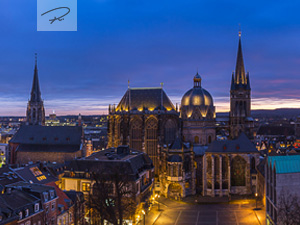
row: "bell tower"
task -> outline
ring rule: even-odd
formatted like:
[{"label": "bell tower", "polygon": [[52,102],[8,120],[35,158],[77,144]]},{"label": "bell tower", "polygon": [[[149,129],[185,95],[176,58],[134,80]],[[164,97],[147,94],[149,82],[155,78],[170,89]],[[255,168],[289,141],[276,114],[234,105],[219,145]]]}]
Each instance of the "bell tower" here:
[{"label": "bell tower", "polygon": [[252,134],[253,120],[251,116],[251,92],[249,74],[248,72],[246,75],[245,70],[242,50],[241,37],[241,31],[239,31],[239,41],[238,48],[236,65],[235,72],[232,73],[231,87],[230,92],[230,138],[236,138],[243,131],[247,136],[251,138]]},{"label": "bell tower", "polygon": [[30,100],[28,101],[26,117],[27,117],[26,121],[26,125],[45,125],[45,113],[43,101],[41,97],[41,93],[39,83],[38,77],[37,62],[37,54],[35,54],[35,65],[33,81],[32,87]]}]

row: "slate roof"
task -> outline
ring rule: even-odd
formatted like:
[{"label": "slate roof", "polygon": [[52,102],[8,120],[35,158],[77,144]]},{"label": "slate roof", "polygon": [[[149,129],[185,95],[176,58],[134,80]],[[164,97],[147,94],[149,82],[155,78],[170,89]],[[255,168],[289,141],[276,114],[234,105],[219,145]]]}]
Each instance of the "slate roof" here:
[{"label": "slate roof", "polygon": [[267,125],[264,125],[260,126],[257,132],[257,135],[264,135],[281,136],[293,136],[295,133],[294,127],[292,126],[285,126]]},{"label": "slate roof", "polygon": [[275,165],[277,175],[278,174],[295,173],[300,173],[300,155],[290,155],[285,156],[269,156],[268,159],[268,165],[272,166],[272,169]]},{"label": "slate roof", "polygon": [[24,125],[20,127],[20,128],[10,141],[10,143],[27,144],[53,145],[80,145],[83,133],[82,131],[82,127],[78,126],[50,126],[28,125]]},{"label": "slate roof", "polygon": [[[1,195],[0,196],[0,201],[4,202],[7,206],[13,210],[24,209],[29,207],[27,206],[36,203],[37,203],[41,200],[40,199],[26,192],[20,190],[14,189],[15,190],[11,190],[11,194],[6,193]],[[33,207],[31,211],[32,214],[33,209]],[[29,209],[31,209],[30,206]]]},{"label": "slate roof", "polygon": [[[14,169],[13,170],[21,177],[26,181],[38,184],[47,184],[49,183],[58,181],[58,179],[51,174],[46,167],[40,167],[40,164],[38,163],[34,164],[32,164],[27,166]],[[34,175],[34,170],[38,169],[37,173],[41,172],[41,174],[37,175],[38,176]],[[37,178],[43,176],[47,179],[42,179],[38,180]]]},{"label": "slate roof", "polygon": [[203,156],[208,148],[208,146],[196,145],[194,145],[193,148],[193,150],[196,156]]},{"label": "slate roof", "polygon": [[80,145],[71,145],[63,144],[65,145],[53,144],[21,144],[17,147],[16,151],[21,152],[60,152],[69,153],[76,152],[80,150]]},{"label": "slate roof", "polygon": [[40,194],[47,191],[51,190],[55,190],[55,188],[54,187],[38,184],[31,183],[25,182],[20,182],[12,184],[5,186],[8,187],[14,188],[18,188],[20,187],[30,191],[30,192],[34,193],[38,193]]},{"label": "slate roof", "polygon": [[2,192],[2,191],[5,187],[7,185],[15,183],[22,181],[24,181],[17,173],[13,171],[14,170],[8,167],[3,167],[1,168],[0,169],[0,192]]},{"label": "slate roof", "polygon": [[154,168],[151,160],[148,155],[140,151],[135,150],[131,149],[129,154],[117,154],[116,148],[111,148],[95,153],[88,157],[83,159],[78,159],[72,160],[68,166],[67,165],[67,170],[74,171],[88,172],[95,171],[99,171],[103,172],[104,171],[108,173],[113,172],[115,168],[118,168],[119,173],[122,174],[131,176],[134,179],[136,179],[139,173],[145,170]]},{"label": "slate roof", "polygon": [[254,145],[244,133],[241,133],[238,138],[237,138],[233,140],[215,141],[210,145],[209,146],[206,152],[213,153],[259,153],[257,149],[256,149]]},{"label": "slate roof", "polygon": [[155,109],[161,106],[161,98],[163,95],[163,107],[169,110],[175,110],[174,106],[162,88],[129,88],[121,100],[117,107],[117,111],[128,109],[130,103],[130,108],[131,110],[136,109],[141,109],[144,107],[148,109]]},{"label": "slate roof", "polygon": [[181,138],[177,137],[170,145],[168,149],[173,150],[181,150],[183,146],[184,149],[188,149],[189,147],[189,143],[183,143],[181,140]]}]

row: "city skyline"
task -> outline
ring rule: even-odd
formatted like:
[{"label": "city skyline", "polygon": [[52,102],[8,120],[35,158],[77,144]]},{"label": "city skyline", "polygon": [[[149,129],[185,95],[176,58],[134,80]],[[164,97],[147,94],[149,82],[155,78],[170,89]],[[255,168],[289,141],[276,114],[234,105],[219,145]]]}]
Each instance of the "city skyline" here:
[{"label": "city skyline", "polygon": [[[2,9],[0,24],[3,29],[2,40],[0,69],[2,87],[0,91],[1,116],[25,116],[27,103],[30,93],[34,67],[34,53],[38,52],[38,65],[41,90],[47,115],[55,110],[58,115],[79,114],[91,115],[107,113],[108,105],[113,103],[117,104],[126,91],[128,78],[132,87],[159,87],[163,81],[164,89],[174,104],[179,103],[183,94],[193,86],[193,77],[198,70],[202,78],[202,86],[212,94],[217,112],[228,111],[231,74],[235,67],[238,42],[238,24],[241,23],[243,50],[246,70],[250,73],[252,93],[252,109],[300,108],[300,91],[298,87],[299,78],[300,46],[297,40],[300,33],[296,3],[263,2],[261,8],[256,7],[258,2],[244,3],[233,1],[224,3],[217,2],[219,10],[215,8],[215,3],[205,2],[201,3],[172,1],[160,2],[131,1],[125,4],[120,1],[104,1],[95,0],[83,3],[78,2],[78,32],[36,32],[36,3],[18,1],[0,2]],[[21,7],[14,8],[15,3]]]}]

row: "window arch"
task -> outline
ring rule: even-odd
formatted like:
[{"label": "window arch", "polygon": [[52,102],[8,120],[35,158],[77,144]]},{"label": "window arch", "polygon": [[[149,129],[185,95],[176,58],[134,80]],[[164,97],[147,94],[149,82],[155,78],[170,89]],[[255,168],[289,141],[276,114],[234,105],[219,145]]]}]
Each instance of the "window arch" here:
[{"label": "window arch", "polygon": [[157,121],[155,118],[152,117],[146,121],[146,152],[149,156],[153,162],[155,167],[155,172],[157,175],[158,171],[158,167],[157,150],[157,130],[158,126]]},{"label": "window arch", "polygon": [[232,159],[231,175],[231,185],[234,186],[245,186],[246,184],[246,168],[247,164],[245,160],[241,156],[237,156]]},{"label": "window arch", "polygon": [[212,141],[212,139],[210,135],[208,137],[208,143],[209,145]]},{"label": "window arch", "polygon": [[130,147],[134,149],[141,150],[142,150],[142,121],[138,118],[136,118],[132,120],[131,125],[130,136],[131,134],[130,141]]},{"label": "window arch", "polygon": [[170,144],[175,140],[176,134],[176,125],[173,120],[169,119],[165,124],[164,135],[165,140],[165,144]]},{"label": "window arch", "polygon": [[197,136],[194,137],[194,142],[195,144],[199,144],[199,137]]}]

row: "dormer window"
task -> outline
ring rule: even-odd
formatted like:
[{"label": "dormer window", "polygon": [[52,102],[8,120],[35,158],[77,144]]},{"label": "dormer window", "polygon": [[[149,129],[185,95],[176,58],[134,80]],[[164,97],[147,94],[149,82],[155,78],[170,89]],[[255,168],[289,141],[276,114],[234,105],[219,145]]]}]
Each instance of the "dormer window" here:
[{"label": "dormer window", "polygon": [[45,202],[49,201],[48,200],[48,194],[49,193],[45,192],[43,193]]},{"label": "dormer window", "polygon": [[35,206],[35,212],[38,212],[39,210],[39,203],[36,203]]},{"label": "dormer window", "polygon": [[50,190],[50,198],[53,199],[54,197],[54,190]]},{"label": "dormer window", "polygon": [[21,221],[23,214],[22,216],[22,212],[19,212],[19,218]]},{"label": "dormer window", "polygon": [[28,217],[29,215],[29,209],[26,209],[25,212],[25,217]]}]

